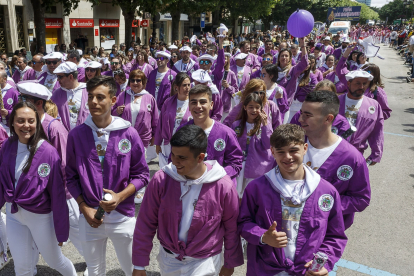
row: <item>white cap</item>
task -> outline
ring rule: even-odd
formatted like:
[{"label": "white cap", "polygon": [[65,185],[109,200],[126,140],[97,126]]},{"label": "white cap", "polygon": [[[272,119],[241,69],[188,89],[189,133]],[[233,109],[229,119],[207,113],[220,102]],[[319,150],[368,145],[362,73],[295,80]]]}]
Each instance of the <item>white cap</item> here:
[{"label": "white cap", "polygon": [[103,64],[110,64],[110,62],[108,58],[104,58],[100,60]]},{"label": "white cap", "polygon": [[193,79],[194,80],[200,83],[205,83],[209,82],[211,83],[212,81],[207,71],[200,69],[198,70],[193,72],[191,76]]},{"label": "white cap", "polygon": [[31,80],[29,81],[20,81],[17,85],[17,87],[21,94],[29,95],[35,97],[45,100],[49,100],[51,98],[52,94],[45,86],[41,84],[36,80],[35,81]]},{"label": "white cap", "polygon": [[328,36],[327,36],[322,40],[330,40],[332,39]]},{"label": "white cap", "polygon": [[216,58],[208,54],[205,54],[201,56],[196,59],[197,62],[200,62],[200,60],[211,60],[209,61],[213,62],[217,59]]},{"label": "white cap", "polygon": [[231,57],[231,53],[227,52],[225,52],[225,56],[227,56]]},{"label": "white cap", "polygon": [[83,55],[83,51],[80,49],[75,50],[78,52],[81,57]]},{"label": "white cap", "polygon": [[177,46],[173,44],[174,45],[171,45],[167,48],[170,49],[178,49],[178,47]]},{"label": "white cap", "polygon": [[68,61],[67,62],[60,64],[53,72],[54,74],[63,73],[67,74],[70,73],[77,71],[77,65],[75,63]]},{"label": "white cap", "polygon": [[350,72],[345,75],[347,81],[352,80],[356,78],[366,78],[370,81],[373,80],[373,76],[369,73],[363,70],[355,70]]},{"label": "white cap", "polygon": [[187,46],[184,46],[180,48],[180,52],[185,51],[193,52],[192,51],[192,50],[189,46],[185,45]]},{"label": "white cap", "polygon": [[240,53],[233,58],[236,60],[241,60],[247,58],[248,54],[242,53]]},{"label": "white cap", "polygon": [[58,52],[54,52],[50,53],[44,56],[42,59],[46,60],[49,59],[62,59],[63,57],[62,53]]},{"label": "white cap", "polygon": [[350,41],[348,37],[344,37],[343,41],[341,42],[344,43],[350,43]]},{"label": "white cap", "polygon": [[156,58],[159,56],[167,57],[170,61],[171,56],[168,52],[162,51],[158,51],[160,52],[156,52],[155,55]]},{"label": "white cap", "polygon": [[85,68],[102,68],[102,64],[99,62],[93,61],[91,61],[85,65]]}]

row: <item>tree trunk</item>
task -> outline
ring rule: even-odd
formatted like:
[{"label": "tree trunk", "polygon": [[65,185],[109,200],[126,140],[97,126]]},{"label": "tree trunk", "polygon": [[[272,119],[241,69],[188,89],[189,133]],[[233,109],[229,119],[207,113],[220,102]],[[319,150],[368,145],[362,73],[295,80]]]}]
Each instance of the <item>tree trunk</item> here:
[{"label": "tree trunk", "polygon": [[156,37],[156,27],[157,23],[156,20],[157,22],[156,18],[157,20],[155,13],[154,14],[153,19],[153,23],[152,36],[152,40],[153,42]]},{"label": "tree trunk", "polygon": [[[46,47],[45,26],[45,14],[44,9],[41,5],[41,1],[39,0],[31,0],[32,6],[33,6],[34,18],[36,41],[37,46],[36,52],[38,52],[43,45],[45,51],[46,51]],[[34,55],[33,52],[32,55]]]},{"label": "tree trunk", "polygon": [[212,12],[212,24],[214,29],[218,28],[220,25],[220,8],[218,8],[218,9]]},{"label": "tree trunk", "polygon": [[134,12],[128,12],[124,13],[123,11],[123,14],[125,22],[125,44],[128,50],[129,45],[132,40],[132,23],[134,19]]},{"label": "tree trunk", "polygon": [[262,19],[263,27],[264,27],[264,31],[270,30],[272,29],[270,25],[270,21],[269,17],[264,18],[266,19]]},{"label": "tree trunk", "polygon": [[[180,40],[179,35],[179,30],[180,14],[181,14],[179,9],[176,9],[175,11],[171,13],[172,21],[172,39],[171,43],[173,43],[174,40]],[[166,41],[165,41],[166,43],[168,42]]]}]

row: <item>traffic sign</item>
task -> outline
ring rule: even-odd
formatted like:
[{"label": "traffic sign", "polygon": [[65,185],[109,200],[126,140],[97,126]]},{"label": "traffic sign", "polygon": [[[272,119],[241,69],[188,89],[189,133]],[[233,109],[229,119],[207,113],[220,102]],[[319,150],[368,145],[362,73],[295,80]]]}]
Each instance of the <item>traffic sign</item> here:
[{"label": "traffic sign", "polygon": [[201,13],[200,20],[200,26],[201,28],[205,28],[205,19],[206,13]]}]

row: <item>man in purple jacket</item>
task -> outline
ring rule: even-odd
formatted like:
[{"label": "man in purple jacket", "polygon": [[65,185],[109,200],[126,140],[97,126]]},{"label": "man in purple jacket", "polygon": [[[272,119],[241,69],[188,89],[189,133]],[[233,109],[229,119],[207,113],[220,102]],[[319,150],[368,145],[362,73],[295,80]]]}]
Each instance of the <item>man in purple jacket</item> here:
[{"label": "man in purple jacket", "polygon": [[75,63],[77,66],[78,78],[77,76],[78,81],[80,81],[84,79],[85,75],[85,70],[84,65],[80,63],[81,56],[80,56],[78,51],[76,50],[71,50],[70,52],[69,50],[67,57],[67,61],[69,61]]},{"label": "man in purple jacket", "polygon": [[60,86],[59,82],[57,81],[57,77],[55,73],[53,73],[56,68],[61,64],[63,56],[62,53],[58,52],[53,52],[43,57],[47,66],[47,71],[41,74],[38,79],[40,84],[46,86],[53,94]]},{"label": "man in purple jacket", "polygon": [[28,75],[33,69],[29,66],[27,64],[28,62],[26,58],[24,57],[19,57],[17,60],[17,69],[14,73],[12,77],[14,81],[16,84],[21,81],[26,80],[28,79]]},{"label": "man in purple jacket", "polygon": [[[337,190],[317,173],[302,162],[307,150],[307,146],[303,129],[296,125],[286,124],[278,127],[273,133],[270,140],[272,154],[276,161],[277,166],[263,176],[254,180],[246,187],[241,204],[238,222],[238,228],[242,236],[248,242],[247,255],[247,276],[259,275],[266,276],[304,275],[309,276],[327,276],[341,256],[347,242],[343,220],[340,196]],[[318,252],[324,253],[330,257],[320,271],[314,272],[307,269],[312,265],[313,254]]]},{"label": "man in purple jacket", "polygon": [[231,67],[232,66],[236,65],[236,57],[241,54],[246,54],[246,61],[245,65],[250,68],[251,71],[254,72],[259,69],[260,69],[260,63],[257,58],[254,54],[250,53],[250,42],[248,41],[242,41],[239,46],[240,46],[240,52],[234,55],[231,60],[230,63]]},{"label": "man in purple jacket", "polygon": [[[178,130],[173,136],[170,142],[172,147],[172,162],[156,173],[148,186],[140,211],[134,234],[132,261],[134,266],[133,276],[146,276],[145,267],[149,265],[152,242],[156,231],[160,242],[159,253],[157,258],[162,276],[169,276],[214,275],[229,276],[233,274],[234,268],[243,264],[243,255],[238,231],[237,233],[238,201],[237,192],[225,170],[217,161],[205,161],[208,144],[208,138],[203,129],[194,125],[188,125]],[[224,241],[224,263],[220,260]]]},{"label": "man in purple jacket", "polygon": [[371,194],[369,175],[367,164],[362,154],[344,139],[332,132],[332,124],[339,111],[339,99],[335,93],[328,91],[317,91],[308,93],[302,106],[299,121],[302,127],[305,131],[308,139],[308,149],[303,162],[320,174],[322,178],[333,184],[340,194],[344,219],[344,224],[346,229],[352,225],[355,212],[361,212],[369,205]]},{"label": "man in purple jacket", "polygon": [[[132,275],[133,269],[132,260],[132,239],[135,223],[135,211],[134,194],[149,183],[149,171],[145,158],[145,151],[138,133],[129,122],[119,117],[111,117],[111,107],[116,103],[116,82],[112,77],[104,76],[97,76],[87,82],[88,102],[91,114],[85,122],[71,131],[68,137],[66,170],[67,184],[68,189],[77,202],[82,214],[79,220],[79,229],[84,257],[88,267],[89,276],[98,276],[105,275],[106,265],[106,246],[108,238],[112,241],[121,267],[126,275]],[[95,218],[99,206],[105,211],[103,219]]]}]

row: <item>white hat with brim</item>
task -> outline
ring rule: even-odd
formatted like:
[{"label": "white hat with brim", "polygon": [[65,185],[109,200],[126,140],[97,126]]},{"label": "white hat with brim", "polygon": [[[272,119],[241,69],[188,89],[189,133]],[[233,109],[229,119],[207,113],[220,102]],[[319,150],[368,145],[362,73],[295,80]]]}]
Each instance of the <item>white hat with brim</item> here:
[{"label": "white hat with brim", "polygon": [[102,68],[102,64],[99,62],[95,61],[92,61],[88,62],[85,66],[85,68],[93,68],[97,69],[98,68]]},{"label": "white hat with brim", "polygon": [[198,82],[201,83],[211,83],[212,81],[207,71],[200,69],[198,70],[193,72],[191,76],[192,76],[193,80]]},{"label": "white hat with brim", "polygon": [[50,53],[42,57],[43,60],[52,59],[60,59],[60,61],[63,57],[62,53],[58,52],[54,52]]},{"label": "white hat with brim", "polygon": [[181,52],[185,51],[192,52],[192,49],[188,46],[184,46],[180,48],[180,52]]},{"label": "white hat with brim", "polygon": [[248,54],[244,53],[240,53],[233,58],[236,60],[242,60],[246,58],[247,58]]},{"label": "white hat with brim", "polygon": [[201,56],[196,59],[197,62],[200,62],[202,60],[208,60],[212,62],[213,62],[217,59],[216,58],[208,54],[205,54]]},{"label": "white hat with brim", "polygon": [[329,40],[330,42],[331,38],[328,36],[323,39],[324,40]]},{"label": "white hat with brim", "polygon": [[156,58],[159,56],[167,57],[170,61],[171,56],[170,54],[164,51],[158,51],[160,52],[156,52],[155,55]]},{"label": "white hat with brim", "polygon": [[52,94],[44,85],[40,84],[37,80],[33,81],[34,80],[30,80],[28,81],[20,81],[17,85],[17,87],[21,94],[28,95],[45,100],[49,100],[51,98]]},{"label": "white hat with brim", "polygon": [[77,65],[75,63],[71,62],[68,61],[68,62],[63,63],[58,66],[53,72],[55,74],[61,73],[68,74],[77,71]]},{"label": "white hat with brim", "polygon": [[345,75],[347,81],[354,80],[352,79],[359,78],[366,78],[370,81],[373,80],[373,76],[369,73],[363,70],[355,70],[350,72]]},{"label": "white hat with brim", "polygon": [[179,48],[175,45],[172,45],[167,48],[173,50],[178,49]]}]

